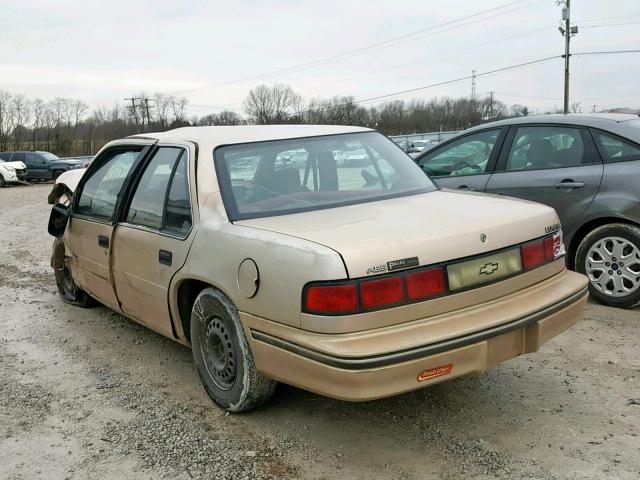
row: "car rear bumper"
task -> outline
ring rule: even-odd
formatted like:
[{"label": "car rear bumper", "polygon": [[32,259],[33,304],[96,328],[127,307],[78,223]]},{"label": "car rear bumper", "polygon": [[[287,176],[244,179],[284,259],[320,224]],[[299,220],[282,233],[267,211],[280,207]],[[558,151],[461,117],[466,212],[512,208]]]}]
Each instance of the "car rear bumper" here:
[{"label": "car rear bumper", "polygon": [[[457,377],[484,370],[521,354],[537,351],[542,344],[577,322],[581,316],[588,297],[586,277],[569,271],[564,271],[546,281],[513,294],[521,297],[520,312],[495,308],[489,311],[506,318],[497,324],[481,330],[451,335],[447,338],[431,341],[419,333],[426,325],[444,319],[432,318],[358,333],[330,335],[314,333],[280,325],[248,314],[241,315],[258,369],[271,378],[334,398],[353,401],[364,401],[398,394]],[[463,315],[488,314],[484,305],[465,309]],[[556,291],[555,297],[551,302],[549,295]],[[508,300],[500,299],[491,303],[502,303]]]}]

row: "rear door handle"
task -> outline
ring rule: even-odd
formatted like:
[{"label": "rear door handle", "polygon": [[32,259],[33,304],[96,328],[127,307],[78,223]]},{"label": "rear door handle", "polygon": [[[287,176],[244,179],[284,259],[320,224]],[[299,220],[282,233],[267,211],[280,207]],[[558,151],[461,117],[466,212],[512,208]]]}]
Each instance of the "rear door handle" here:
[{"label": "rear door handle", "polygon": [[476,188],[467,186],[468,185],[461,185],[457,187],[459,190],[476,191]]},{"label": "rear door handle", "polygon": [[164,265],[171,266],[172,262],[172,252],[164,250],[159,250],[159,263]]},{"label": "rear door handle", "polygon": [[585,184],[584,182],[574,182],[573,180],[567,179],[561,182],[554,185],[555,188],[562,189],[582,188],[586,185]]},{"label": "rear door handle", "polygon": [[109,239],[107,236],[103,235],[98,235],[98,244],[100,247],[107,248],[109,247]]}]

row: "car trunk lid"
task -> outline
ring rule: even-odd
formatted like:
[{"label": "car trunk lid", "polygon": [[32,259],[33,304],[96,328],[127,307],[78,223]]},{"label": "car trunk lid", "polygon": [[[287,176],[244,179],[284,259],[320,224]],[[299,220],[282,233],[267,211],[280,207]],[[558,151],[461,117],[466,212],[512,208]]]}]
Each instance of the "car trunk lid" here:
[{"label": "car trunk lid", "polygon": [[288,215],[239,221],[237,224],[273,231],[309,240],[330,247],[342,256],[349,278],[359,278],[413,267],[429,265],[490,253],[545,235],[559,221],[552,208],[531,202],[491,195],[440,190],[434,192],[374,202]]}]

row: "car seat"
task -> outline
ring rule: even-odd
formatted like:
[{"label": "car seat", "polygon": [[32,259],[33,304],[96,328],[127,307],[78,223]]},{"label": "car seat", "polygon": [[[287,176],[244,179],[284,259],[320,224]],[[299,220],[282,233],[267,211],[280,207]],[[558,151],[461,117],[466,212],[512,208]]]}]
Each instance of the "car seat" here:
[{"label": "car seat", "polygon": [[554,154],[552,142],[546,138],[543,138],[532,141],[527,152],[527,169],[544,169],[554,166],[554,160],[553,156]]}]

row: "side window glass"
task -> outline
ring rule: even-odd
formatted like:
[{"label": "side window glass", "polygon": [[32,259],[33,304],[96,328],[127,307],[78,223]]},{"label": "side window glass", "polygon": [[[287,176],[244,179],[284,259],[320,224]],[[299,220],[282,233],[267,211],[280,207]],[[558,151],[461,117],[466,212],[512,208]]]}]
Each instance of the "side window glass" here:
[{"label": "side window glass", "polygon": [[123,150],[113,152],[112,156],[98,168],[84,184],[78,201],[76,213],[104,220],[110,221],[113,217],[118,195],[129,172],[140,151]]},{"label": "side window glass", "polygon": [[487,172],[487,167],[498,137],[501,130],[497,129],[472,134],[451,143],[442,148],[438,148],[420,160],[419,164],[429,176],[440,177],[482,174]]},{"label": "side window glass", "polygon": [[555,126],[536,126],[532,127],[519,127],[514,138],[509,154],[506,167],[507,171],[522,170],[535,170],[578,166],[592,162],[596,159],[585,154],[585,147],[581,130],[575,128]]},{"label": "side window glass", "polygon": [[618,137],[597,131],[593,131],[602,152],[604,153],[606,161],[613,162],[636,160],[640,160],[640,147]]},{"label": "side window glass", "polygon": [[26,162],[30,165],[37,165],[39,166],[45,164],[46,162],[43,158],[33,153],[29,153],[26,158]]},{"label": "side window glass", "polygon": [[158,229],[162,228],[163,212],[168,186],[178,157],[182,154],[182,149],[171,147],[160,147],[145,169],[135,189],[126,218],[127,222],[152,228]]},{"label": "side window glass", "polygon": [[21,152],[16,152],[18,153],[14,153],[12,160],[13,161],[20,161],[24,163],[28,163],[26,161],[26,157],[25,153]]},{"label": "side window glass", "polygon": [[164,230],[173,233],[180,235],[186,235],[192,226],[191,207],[188,179],[188,166],[186,154],[183,152],[179,160],[172,179],[169,191],[165,213]]}]

